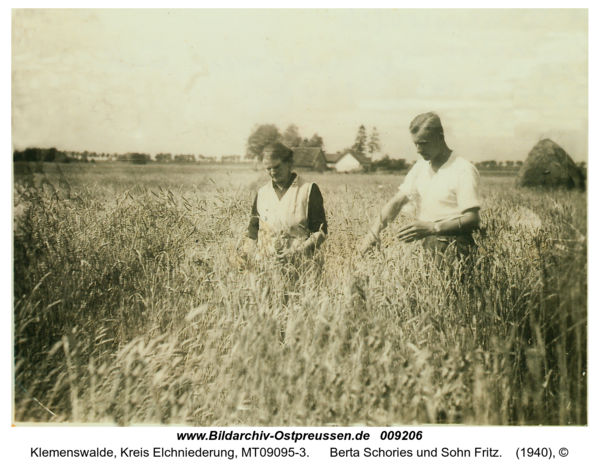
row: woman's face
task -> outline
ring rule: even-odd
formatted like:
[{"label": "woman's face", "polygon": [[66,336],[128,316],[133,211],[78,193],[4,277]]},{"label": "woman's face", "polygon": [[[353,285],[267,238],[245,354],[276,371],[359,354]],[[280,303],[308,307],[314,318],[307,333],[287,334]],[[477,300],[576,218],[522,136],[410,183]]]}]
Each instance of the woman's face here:
[{"label": "woman's face", "polygon": [[290,180],[292,171],[292,161],[283,161],[280,159],[269,159],[271,158],[263,160],[263,166],[270,176],[273,182],[277,184],[285,184]]}]

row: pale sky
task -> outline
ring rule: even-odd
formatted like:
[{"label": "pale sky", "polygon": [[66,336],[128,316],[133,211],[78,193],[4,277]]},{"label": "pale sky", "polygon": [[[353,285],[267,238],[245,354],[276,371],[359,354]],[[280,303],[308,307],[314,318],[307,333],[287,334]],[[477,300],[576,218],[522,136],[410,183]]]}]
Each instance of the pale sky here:
[{"label": "pale sky", "polygon": [[245,144],[254,124],[276,124],[282,132],[293,122],[308,139],[316,132],[323,137],[326,151],[335,152],[353,144],[359,124],[378,129],[384,153],[409,160],[417,159],[407,128],[413,116],[433,110],[441,115],[449,146],[471,161],[521,159],[541,137],[553,138],[577,161],[587,160],[588,118],[588,11],[582,10],[398,10],[13,10],[12,49],[13,147],[20,150],[28,146],[53,147],[65,150],[107,152],[187,153],[209,155],[245,154]]}]

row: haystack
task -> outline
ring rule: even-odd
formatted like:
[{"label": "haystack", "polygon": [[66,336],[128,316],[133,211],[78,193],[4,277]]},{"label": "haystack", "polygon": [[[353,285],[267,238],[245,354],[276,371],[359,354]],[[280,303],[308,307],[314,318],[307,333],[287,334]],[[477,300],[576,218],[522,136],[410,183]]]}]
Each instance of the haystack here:
[{"label": "haystack", "polygon": [[585,180],[581,171],[576,165],[568,154],[558,145],[550,139],[545,139],[538,142],[529,153],[527,158],[519,172],[516,182],[517,186],[526,187],[540,186],[547,187],[564,187],[570,189],[585,189]]}]

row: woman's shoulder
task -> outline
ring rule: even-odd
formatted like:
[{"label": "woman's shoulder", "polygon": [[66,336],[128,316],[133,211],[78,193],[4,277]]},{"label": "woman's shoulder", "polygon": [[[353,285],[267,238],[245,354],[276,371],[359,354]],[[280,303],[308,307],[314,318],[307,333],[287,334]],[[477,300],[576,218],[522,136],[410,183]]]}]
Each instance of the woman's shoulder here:
[{"label": "woman's shoulder", "polygon": [[258,193],[263,192],[266,190],[268,190],[273,187],[273,185],[271,181],[268,181],[266,182],[260,186],[257,192]]}]

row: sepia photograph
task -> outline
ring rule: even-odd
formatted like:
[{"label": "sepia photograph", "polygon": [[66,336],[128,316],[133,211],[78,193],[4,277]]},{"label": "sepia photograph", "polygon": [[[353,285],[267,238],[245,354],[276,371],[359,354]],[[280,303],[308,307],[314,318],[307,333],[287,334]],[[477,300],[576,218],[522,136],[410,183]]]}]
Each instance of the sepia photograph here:
[{"label": "sepia photograph", "polygon": [[12,424],[211,427],[574,426],[588,426],[588,9],[13,9],[11,15],[12,286]]}]

